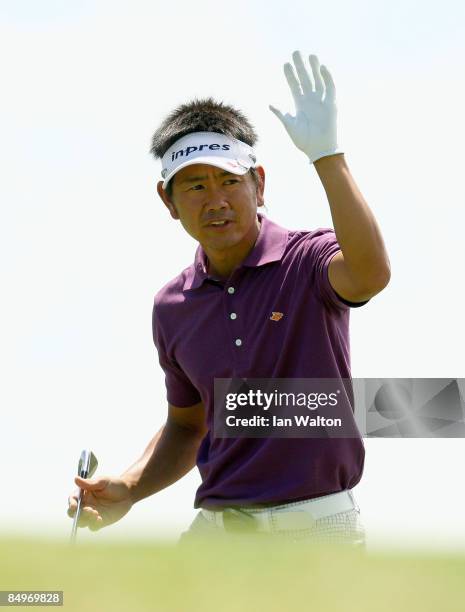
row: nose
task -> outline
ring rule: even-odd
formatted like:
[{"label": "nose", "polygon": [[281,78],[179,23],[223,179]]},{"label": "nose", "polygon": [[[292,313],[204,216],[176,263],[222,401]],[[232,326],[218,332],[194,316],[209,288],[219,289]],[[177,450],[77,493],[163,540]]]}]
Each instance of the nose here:
[{"label": "nose", "polygon": [[207,190],[206,197],[206,203],[205,207],[207,212],[220,210],[225,209],[229,207],[229,203],[225,193],[222,189],[218,188],[212,188]]}]

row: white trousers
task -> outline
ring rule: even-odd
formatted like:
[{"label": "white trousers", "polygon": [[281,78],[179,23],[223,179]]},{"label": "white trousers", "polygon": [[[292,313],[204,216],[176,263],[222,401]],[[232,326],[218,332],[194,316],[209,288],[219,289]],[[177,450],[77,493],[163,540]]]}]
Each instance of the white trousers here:
[{"label": "white trousers", "polygon": [[[315,499],[315,505],[306,500],[277,506],[262,508],[241,508],[235,509],[238,523],[232,522],[232,529],[226,515],[230,509],[225,509],[225,513],[200,510],[188,530],[181,535],[180,544],[205,536],[225,536],[236,538],[241,535],[266,535],[276,539],[320,545],[348,545],[365,551],[366,542],[365,531],[360,519],[360,511],[355,501],[352,508],[339,511],[342,503],[334,504],[335,512],[331,512],[331,496],[336,500],[338,494]],[[294,526],[290,524],[285,528],[274,528],[273,526],[279,524],[275,516],[285,516],[295,512],[302,517],[304,513],[310,514],[308,523],[299,519],[300,525]],[[259,534],[253,524],[258,522],[260,526]],[[313,510],[312,506],[319,507],[318,511]],[[243,512],[245,521],[240,518]],[[252,517],[251,523],[248,522],[248,517]],[[252,520],[259,515],[259,520]],[[320,511],[323,506],[325,511]],[[243,523],[244,529],[240,530]],[[350,492],[352,499],[354,495]]]}]

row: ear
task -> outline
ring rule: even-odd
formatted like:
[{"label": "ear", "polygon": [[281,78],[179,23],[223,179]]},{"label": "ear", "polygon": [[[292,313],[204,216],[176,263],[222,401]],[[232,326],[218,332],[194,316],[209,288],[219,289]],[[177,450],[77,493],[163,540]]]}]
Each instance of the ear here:
[{"label": "ear", "polygon": [[172,218],[177,220],[180,218],[176,208],[172,200],[163,188],[163,181],[159,181],[157,184],[157,192],[159,196],[162,200],[165,205],[168,209]]},{"label": "ear", "polygon": [[257,206],[259,207],[264,206],[264,199],[265,177],[265,172],[263,166],[257,166],[256,169],[259,179],[258,184],[256,188],[257,196]]}]

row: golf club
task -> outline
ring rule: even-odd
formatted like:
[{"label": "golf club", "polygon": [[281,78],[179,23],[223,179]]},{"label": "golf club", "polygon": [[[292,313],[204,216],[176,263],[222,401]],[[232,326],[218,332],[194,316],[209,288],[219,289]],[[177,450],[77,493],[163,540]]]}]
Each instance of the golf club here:
[{"label": "golf club", "polygon": [[[97,459],[91,450],[83,450],[81,454],[78,466],[78,476],[82,478],[91,478],[95,472],[98,465]],[[70,543],[75,543],[78,523],[81,511],[81,506],[83,494],[83,490],[80,489],[76,512],[74,518],[71,536]]]}]

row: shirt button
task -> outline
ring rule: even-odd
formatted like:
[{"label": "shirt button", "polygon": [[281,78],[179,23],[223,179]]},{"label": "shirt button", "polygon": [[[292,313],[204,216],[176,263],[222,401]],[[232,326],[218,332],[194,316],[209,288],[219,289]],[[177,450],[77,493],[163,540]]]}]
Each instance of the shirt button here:
[{"label": "shirt button", "polygon": [[237,314],[235,313],[231,313],[230,316],[231,319],[233,320],[237,318]]},{"label": "shirt button", "polygon": [[229,294],[233,294],[235,292],[235,288],[231,286],[229,287],[228,288],[228,292]]},{"label": "shirt button", "polygon": [[237,346],[241,346],[242,344],[242,340],[238,338],[238,339],[235,340],[236,347]]}]

